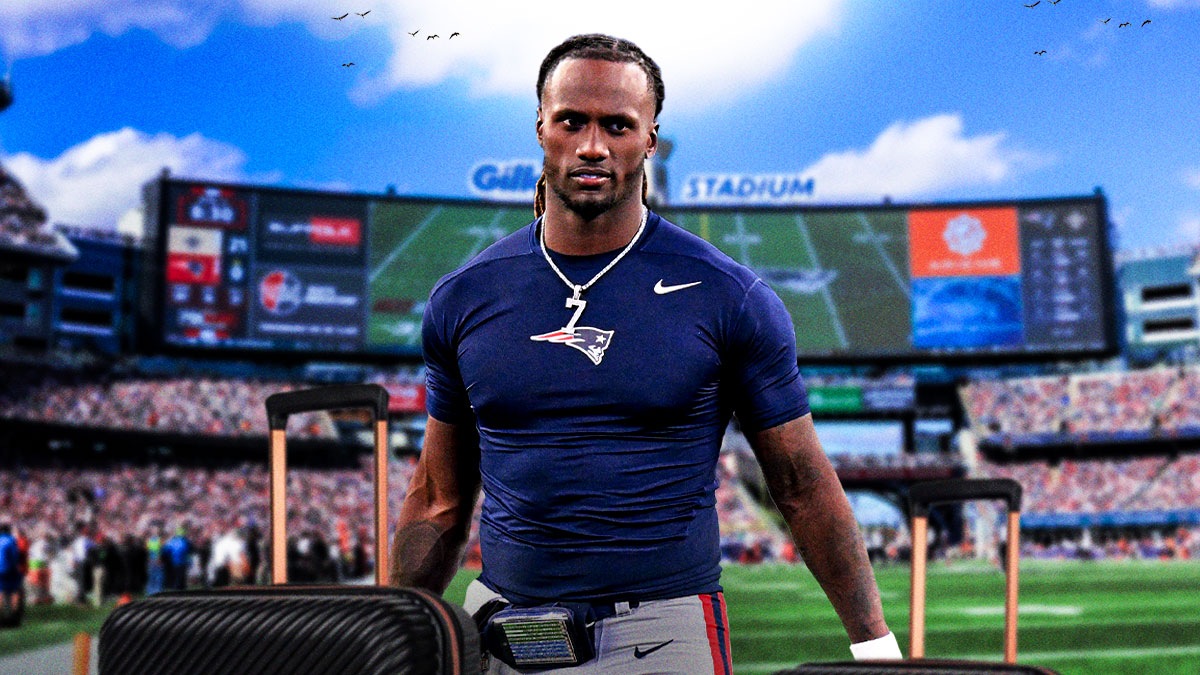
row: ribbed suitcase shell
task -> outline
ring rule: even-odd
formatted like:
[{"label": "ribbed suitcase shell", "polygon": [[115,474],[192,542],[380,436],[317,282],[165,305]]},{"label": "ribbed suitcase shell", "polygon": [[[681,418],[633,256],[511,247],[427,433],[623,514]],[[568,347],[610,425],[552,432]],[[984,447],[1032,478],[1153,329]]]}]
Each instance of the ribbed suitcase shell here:
[{"label": "ribbed suitcase shell", "polygon": [[477,671],[479,662],[478,638],[472,621],[462,609],[426,592],[400,588],[296,585],[202,591],[165,592],[115,609],[102,627],[99,643],[99,672],[108,675],[211,675],[220,674],[269,675],[346,674],[431,675]]}]

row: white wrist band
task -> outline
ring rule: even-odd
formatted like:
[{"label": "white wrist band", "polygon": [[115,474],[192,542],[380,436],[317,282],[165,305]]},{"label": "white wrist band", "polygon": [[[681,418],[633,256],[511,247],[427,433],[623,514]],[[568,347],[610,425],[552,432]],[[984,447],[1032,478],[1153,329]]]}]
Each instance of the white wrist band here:
[{"label": "white wrist band", "polygon": [[889,659],[903,659],[895,634],[891,632],[882,637],[862,642],[851,644],[850,649],[854,660]]}]

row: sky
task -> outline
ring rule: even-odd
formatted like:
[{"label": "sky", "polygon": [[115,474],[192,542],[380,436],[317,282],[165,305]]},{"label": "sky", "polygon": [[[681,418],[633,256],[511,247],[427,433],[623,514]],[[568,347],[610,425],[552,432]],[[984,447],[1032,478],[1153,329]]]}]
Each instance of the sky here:
[{"label": "sky", "polygon": [[0,160],[57,222],[133,232],[140,230],[141,185],[167,167],[177,177],[296,188],[443,197],[470,198],[469,175],[481,161],[541,160],[534,133],[536,69],[548,49],[574,33],[605,32],[634,40],[661,65],[667,89],[659,134],[674,145],[667,163],[671,195],[679,198],[689,177],[702,174],[787,174],[812,178],[811,205],[980,200],[1090,195],[1099,187],[1106,196],[1117,249],[1200,243],[1200,0],[1040,0],[987,0],[981,3],[758,0],[713,4],[644,0],[583,4],[391,0],[130,0],[98,4],[89,0],[5,0],[0,6],[0,65],[11,80],[15,103],[0,115]]}]

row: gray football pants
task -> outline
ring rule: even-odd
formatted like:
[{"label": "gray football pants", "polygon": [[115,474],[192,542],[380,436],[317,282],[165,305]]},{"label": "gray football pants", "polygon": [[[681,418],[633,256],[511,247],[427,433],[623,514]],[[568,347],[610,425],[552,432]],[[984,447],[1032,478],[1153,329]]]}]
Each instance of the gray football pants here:
[{"label": "gray football pants", "polygon": [[[637,607],[624,610],[595,624],[596,657],[581,666],[544,671],[546,675],[732,675],[726,610],[722,593],[708,594],[642,602]],[[467,590],[463,608],[472,615],[487,601],[501,597],[478,581],[472,581]],[[521,675],[518,671],[492,657],[487,675]]]}]

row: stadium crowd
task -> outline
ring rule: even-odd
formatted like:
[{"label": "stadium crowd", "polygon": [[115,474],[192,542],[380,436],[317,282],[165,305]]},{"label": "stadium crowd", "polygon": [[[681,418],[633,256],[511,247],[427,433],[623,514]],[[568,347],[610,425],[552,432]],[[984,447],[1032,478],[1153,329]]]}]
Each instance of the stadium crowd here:
[{"label": "stadium crowd", "polygon": [[[189,468],[170,465],[130,466],[86,470],[36,468],[0,470],[0,512],[27,539],[30,595],[36,603],[51,600],[97,603],[112,595],[137,594],[173,587],[222,585],[231,581],[264,581],[268,563],[262,554],[269,534],[269,473],[264,465],[245,464],[227,469]],[[369,572],[374,549],[371,537],[374,512],[370,462],[365,460],[356,469],[289,469],[287,490],[290,579],[300,582],[331,581],[361,577]],[[389,468],[389,501],[394,514],[403,498],[415,464],[411,459],[392,461]],[[167,542],[180,538],[187,540],[181,550]]]},{"label": "stadium crowd", "polygon": [[[116,379],[94,380],[72,373],[45,373],[32,380],[20,377],[6,378],[0,388],[0,418],[97,428],[181,434],[200,434],[230,437],[267,436],[267,421],[263,402],[269,394],[298,388],[294,383],[227,378],[181,377],[158,379]],[[297,438],[336,439],[337,432],[328,413],[303,413],[289,420],[289,433]]]},{"label": "stadium crowd", "polygon": [[849,478],[877,480],[899,479],[906,480],[929,480],[956,477],[963,468],[961,458],[955,453],[912,453],[899,452],[884,454],[870,454],[836,453],[828,456],[842,480]]},{"label": "stadium crowd", "polygon": [[[0,513],[14,525],[23,543],[31,601],[91,602],[177,587],[265,581],[269,475],[258,463],[213,469],[161,464],[112,466],[104,469],[0,468]],[[218,377],[94,378],[72,373],[44,373],[32,378],[17,373],[0,384],[0,416],[37,422],[74,424],[88,427],[227,436],[266,436],[263,400],[271,393],[296,388],[294,383]],[[1183,429],[1200,423],[1200,369],[1158,370],[1118,375],[1109,373],[971,383],[962,392],[973,422],[986,433],[1041,433],[1062,428],[1111,432],[1150,427]],[[981,459],[979,476],[1014,478],[1024,486],[1026,514],[1109,514],[1200,508],[1200,456],[998,464]],[[289,472],[289,577],[298,582],[351,580],[369,575],[374,554],[370,465],[349,469],[292,468]],[[1200,558],[1200,527],[1174,521],[1153,526],[1040,528],[1028,531],[1021,553],[1034,557]],[[796,551],[777,523],[739,480],[738,458],[753,459],[743,437],[730,428],[719,464],[717,497],[724,562],[797,561]],[[831,460],[842,475],[911,475],[914,471],[959,472],[963,467],[957,453],[833,454]],[[912,546],[904,523],[863,527],[871,558],[877,562],[906,561]],[[288,433],[335,439],[337,430],[326,413],[293,418]],[[413,471],[412,458],[391,462],[389,503],[396,514]],[[468,542],[467,564],[479,564],[477,523]]]},{"label": "stadium crowd", "polygon": [[[1015,464],[997,464],[982,460],[980,468],[981,477],[1012,478],[1023,487],[1023,512],[1032,521],[1043,519],[1063,524],[1059,527],[1043,527],[1027,531],[1022,550],[1023,555],[1040,558],[1200,558],[1200,525],[1196,524],[1196,513],[1200,511],[1200,455],[1186,455],[1178,458],[1150,457],[1115,460],[1062,460],[1057,463],[1038,461]],[[1078,524],[1070,524],[1071,516],[1080,516]]]},{"label": "stadium crowd", "polygon": [[1173,459],[1162,457],[1135,458],[1120,460],[1063,460],[1056,464],[1042,461],[1017,464],[994,464],[984,460],[980,466],[984,477],[1006,477],[1015,479],[1023,485],[1026,513],[1067,513],[1142,512],[1181,509],[1200,509],[1200,456],[1189,454]]},{"label": "stadium crowd", "polygon": [[[261,463],[225,468],[192,468],[174,465],[118,466],[102,469],[29,468],[0,470],[0,510],[27,541],[29,597],[35,602],[86,602],[97,604],[117,597],[155,592],[165,588],[218,586],[233,582],[266,582],[268,563],[263,554],[269,535],[268,471]],[[334,582],[360,578],[370,573],[373,559],[373,495],[369,460],[356,469],[289,469],[288,477],[289,580],[297,582]],[[719,464],[717,497],[723,555],[726,561],[747,563],[796,559],[789,540],[738,482],[725,459]],[[391,461],[389,471],[389,512],[397,514],[416,462],[410,457]],[[479,564],[478,507],[467,549],[466,564]]]},{"label": "stadium crowd", "polygon": [[974,381],[961,388],[962,399],[974,430],[982,438],[1012,437],[1045,435],[1048,439],[1060,435],[1135,439],[1147,435],[1200,436],[1200,366],[1156,369]]}]

